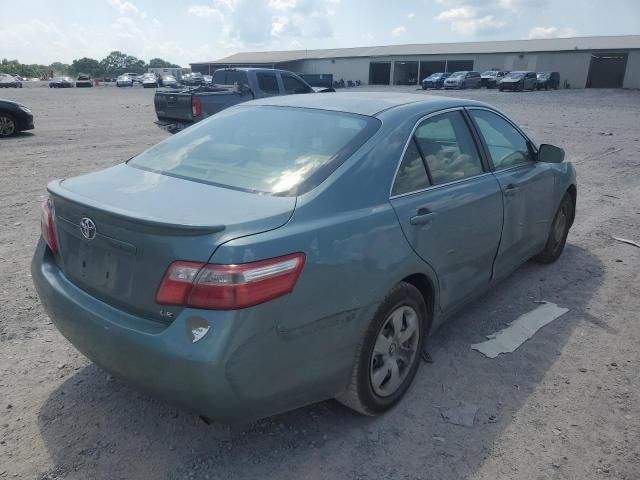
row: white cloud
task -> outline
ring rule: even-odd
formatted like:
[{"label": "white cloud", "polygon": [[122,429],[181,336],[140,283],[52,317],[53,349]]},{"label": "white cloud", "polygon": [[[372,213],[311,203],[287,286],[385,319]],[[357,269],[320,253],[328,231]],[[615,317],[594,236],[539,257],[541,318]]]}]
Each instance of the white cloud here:
[{"label": "white cloud", "polygon": [[458,20],[451,23],[451,27],[452,31],[464,36],[474,36],[480,33],[490,32],[502,29],[506,24],[506,22],[496,19],[493,15],[488,15],[483,17],[466,19],[467,20]]},{"label": "white cloud", "polygon": [[571,37],[577,34],[576,30],[572,28],[566,28],[560,29],[554,26],[547,27],[541,26],[537,26],[532,28],[529,32],[528,38],[531,39],[552,38],[563,37]]},{"label": "white cloud", "polygon": [[407,17],[408,20],[411,20],[415,17],[415,13],[412,12],[408,14]]},{"label": "white cloud", "polygon": [[462,19],[469,19],[475,17],[477,13],[475,9],[469,6],[462,6],[443,11],[435,17],[436,20],[441,21],[456,21]]},{"label": "white cloud", "polygon": [[117,9],[121,15],[134,14],[139,14],[139,9],[132,3],[127,1],[117,0],[109,0],[109,2],[113,7]]},{"label": "white cloud", "polygon": [[399,26],[395,28],[390,32],[392,37],[397,37],[405,33],[406,31],[406,27],[404,26]]},{"label": "white cloud", "polygon": [[192,16],[203,18],[213,18],[219,20],[223,20],[224,16],[222,12],[218,9],[205,5],[193,5],[188,8],[187,13]]}]

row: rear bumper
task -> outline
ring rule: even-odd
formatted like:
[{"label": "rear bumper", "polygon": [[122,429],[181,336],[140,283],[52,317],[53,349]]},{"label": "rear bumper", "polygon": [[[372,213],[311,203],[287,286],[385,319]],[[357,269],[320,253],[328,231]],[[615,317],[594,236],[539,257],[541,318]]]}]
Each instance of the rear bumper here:
[{"label": "rear bumper", "polygon": [[[78,350],[99,366],[139,388],[207,417],[224,422],[247,421],[271,415],[335,396],[345,388],[349,379],[352,351],[344,353],[349,363],[341,368],[328,365],[325,358],[319,367],[309,363],[314,357],[314,348],[325,348],[330,355],[330,346],[318,345],[318,341],[283,337],[278,333],[277,320],[283,316],[286,297],[253,308],[237,311],[211,311],[184,309],[169,325],[136,316],[102,302],[80,289],[67,279],[57,265],[52,253],[40,239],[31,264],[32,277],[42,304],[55,326]],[[210,329],[199,341],[193,344],[190,327],[196,317],[198,322],[207,321]]]},{"label": "rear bumper", "polygon": [[163,119],[159,119],[154,122],[156,126],[172,134],[176,133],[183,130],[193,124],[191,123],[180,122],[169,120]]}]

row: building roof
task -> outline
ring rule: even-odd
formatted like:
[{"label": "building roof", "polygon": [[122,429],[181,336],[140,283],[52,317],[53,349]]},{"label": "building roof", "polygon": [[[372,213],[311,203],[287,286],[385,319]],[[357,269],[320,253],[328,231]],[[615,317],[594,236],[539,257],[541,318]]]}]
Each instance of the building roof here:
[{"label": "building roof", "polygon": [[627,35],[623,36],[603,36],[503,41],[415,44],[326,49],[275,51],[249,52],[238,53],[218,60],[191,63],[192,65],[201,64],[223,64],[227,65],[242,64],[274,64],[298,60],[388,56],[425,55],[460,54],[505,53],[522,53],[533,52],[587,50],[640,49],[640,35]]}]

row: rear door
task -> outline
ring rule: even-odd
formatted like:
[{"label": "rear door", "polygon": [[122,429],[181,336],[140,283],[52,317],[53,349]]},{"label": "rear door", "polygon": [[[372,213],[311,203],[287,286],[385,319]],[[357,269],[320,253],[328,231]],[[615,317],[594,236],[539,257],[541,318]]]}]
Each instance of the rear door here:
[{"label": "rear door", "polygon": [[463,109],[452,109],[425,117],[416,126],[407,144],[392,187],[391,202],[407,239],[418,255],[436,271],[440,289],[440,308],[446,309],[471,297],[475,290],[488,284],[491,278],[492,266],[499,244],[502,222],[502,197],[499,185],[482,160],[471,132]]},{"label": "rear door", "polygon": [[495,170],[494,174],[502,189],[504,201],[504,221],[502,238],[495,265],[495,275],[500,278],[542,250],[546,241],[553,215],[554,174],[549,164],[542,163],[535,160],[536,153],[533,146],[520,130],[505,117],[492,110],[473,107],[468,110],[485,145],[486,152]]}]

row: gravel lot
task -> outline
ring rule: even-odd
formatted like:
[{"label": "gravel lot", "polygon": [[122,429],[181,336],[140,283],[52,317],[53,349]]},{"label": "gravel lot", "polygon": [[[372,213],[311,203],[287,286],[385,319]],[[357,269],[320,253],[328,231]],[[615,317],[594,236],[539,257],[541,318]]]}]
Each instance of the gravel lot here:
[{"label": "gravel lot", "polygon": [[[82,357],[54,328],[40,306],[29,276],[29,261],[39,233],[39,209],[48,180],[80,174],[120,162],[161,140],[167,135],[153,125],[153,90],[104,88],[60,90],[36,87],[1,91],[0,95],[32,106],[37,129],[0,143],[0,479],[172,479],[176,478],[243,479],[550,479],[640,479],[640,294],[640,249],[612,240],[612,234],[640,241],[640,92],[608,90],[507,93],[486,90],[442,93],[484,100],[501,108],[537,140],[564,146],[579,175],[578,214],[564,256],[550,267],[528,264],[441,328],[427,343],[435,363],[422,365],[412,389],[398,407],[381,418],[362,418],[332,400],[248,425],[206,425],[196,416],[149,397],[117,381]],[[536,306],[535,300],[549,300],[571,311],[546,327],[514,353],[489,360],[469,347]],[[442,410],[462,403],[479,407],[473,427],[453,425],[443,419]]]}]

